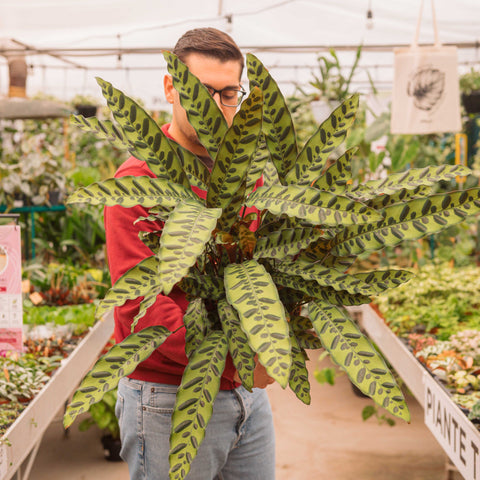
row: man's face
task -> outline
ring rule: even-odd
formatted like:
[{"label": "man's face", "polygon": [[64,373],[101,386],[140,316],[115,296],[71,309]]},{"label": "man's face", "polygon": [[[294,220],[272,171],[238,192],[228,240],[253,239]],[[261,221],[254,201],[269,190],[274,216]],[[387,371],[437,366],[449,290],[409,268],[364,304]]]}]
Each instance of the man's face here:
[{"label": "man's face", "polygon": [[[192,53],[187,57],[185,62],[191,73],[195,75],[204,85],[211,87],[217,90],[221,90],[227,87],[238,88],[240,84],[241,70],[240,62],[233,60],[223,62],[217,59],[199,54]],[[206,151],[200,143],[195,131],[188,121],[186,113],[180,103],[178,94],[173,87],[171,77],[166,75],[165,80],[165,92],[167,99],[172,105],[172,122],[169,131],[176,141],[186,148],[199,155],[205,155]],[[237,109],[233,107],[224,106],[220,101],[220,96],[217,92],[213,97],[223,114],[228,125],[231,125]]]}]

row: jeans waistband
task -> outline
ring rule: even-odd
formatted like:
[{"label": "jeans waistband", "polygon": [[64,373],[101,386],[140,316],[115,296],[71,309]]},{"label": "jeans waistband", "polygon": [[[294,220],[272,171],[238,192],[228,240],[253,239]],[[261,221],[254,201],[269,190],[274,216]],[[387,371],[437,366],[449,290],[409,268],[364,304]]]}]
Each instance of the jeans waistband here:
[{"label": "jeans waistband", "polygon": [[178,385],[169,384],[165,384],[150,382],[128,378],[129,377],[125,377],[120,380],[124,387],[134,390],[138,391],[142,391],[146,389],[153,393],[159,392],[170,393],[175,393],[178,389]]}]

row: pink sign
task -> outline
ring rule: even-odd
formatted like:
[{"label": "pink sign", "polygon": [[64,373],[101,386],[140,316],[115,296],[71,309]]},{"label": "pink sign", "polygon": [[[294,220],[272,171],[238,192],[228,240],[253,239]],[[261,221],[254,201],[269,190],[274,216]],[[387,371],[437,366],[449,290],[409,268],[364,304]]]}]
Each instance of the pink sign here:
[{"label": "pink sign", "polygon": [[22,338],[23,316],[22,300],[21,277],[21,244],[20,227],[17,225],[0,225],[0,350],[8,350],[12,349],[21,350],[23,346]]}]

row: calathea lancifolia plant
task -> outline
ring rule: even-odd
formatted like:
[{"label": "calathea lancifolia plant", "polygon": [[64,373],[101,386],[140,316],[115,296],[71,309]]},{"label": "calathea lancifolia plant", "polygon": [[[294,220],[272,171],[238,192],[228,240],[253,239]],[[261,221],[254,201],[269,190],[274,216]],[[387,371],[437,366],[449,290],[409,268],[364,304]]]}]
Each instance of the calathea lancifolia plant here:
[{"label": "calathea lancifolia plant", "polygon": [[[336,109],[299,152],[290,113],[274,80],[256,57],[247,55],[250,94],[237,113],[230,128],[206,89],[172,53],[165,53],[168,68],[189,119],[214,162],[211,172],[192,154],[164,136],[159,127],[141,107],[106,81],[98,80],[113,115],[113,122],[75,116],[74,121],[79,127],[105,138],[146,162],[156,177],[126,177],[111,179],[79,189],[68,202],[131,206],[141,205],[149,209],[148,219],[159,224],[160,235],[140,234],[153,253],[119,279],[99,305],[97,316],[136,297],[143,297],[137,317],[133,320],[132,331],[158,294],[168,294],[176,284],[188,294],[190,301],[185,317],[187,365],[178,391],[172,421],[170,464],[170,479],[184,479],[201,443],[219,387],[226,356],[230,353],[244,387],[252,389],[255,355],[281,387],[290,387],[302,402],[310,401],[305,349],[325,348],[358,388],[391,413],[408,421],[409,413],[402,394],[385,362],[350,318],[344,306],[369,303],[372,296],[407,281],[412,275],[404,270],[383,270],[352,274],[347,272],[359,255],[439,231],[480,211],[480,189],[433,195],[432,188],[440,181],[468,174],[466,167],[443,166],[412,170],[360,185],[351,183],[349,163],[354,151],[348,150],[334,160],[331,152],[338,151],[355,117],[359,95],[352,96]],[[85,377],[65,414],[66,427],[153,352],[172,333],[162,326],[153,326],[132,334],[102,357]],[[193,184],[207,191],[206,200],[201,200],[190,190]],[[256,180],[263,174],[266,184],[255,189]],[[256,232],[250,229],[253,220],[259,220]]]}]

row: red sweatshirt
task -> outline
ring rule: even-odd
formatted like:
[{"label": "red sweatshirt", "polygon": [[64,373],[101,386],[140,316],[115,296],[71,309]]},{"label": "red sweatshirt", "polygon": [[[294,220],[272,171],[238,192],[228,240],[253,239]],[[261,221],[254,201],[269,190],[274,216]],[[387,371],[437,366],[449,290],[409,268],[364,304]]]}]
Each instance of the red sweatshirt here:
[{"label": "red sweatshirt", "polygon": [[[148,210],[140,206],[129,208],[114,206],[104,208],[104,217],[108,263],[113,284],[127,271],[145,258],[154,254],[138,237],[139,231],[150,231],[161,230],[164,224],[145,221],[134,222],[140,216],[148,217]],[[181,328],[178,332],[171,335],[148,359],[141,363],[129,377],[135,379],[151,382],[179,385],[185,367],[188,362],[185,352],[185,329]],[[168,296],[159,295],[156,301],[139,321],[135,329],[136,332],[153,325],[162,325],[172,332],[183,324],[183,319],[188,303],[186,296],[181,290],[175,287]],[[120,342],[131,333],[131,324],[139,309],[139,305],[143,297],[129,301],[122,306],[114,308],[115,328],[114,333],[116,343]],[[115,178],[130,175],[155,177],[144,161],[131,157],[116,170]],[[235,369],[229,354],[219,387],[224,390],[232,389],[239,385],[233,381]],[[206,192],[195,187],[191,188],[201,198],[206,198]],[[167,125],[162,126],[162,131],[170,138]]]}]

